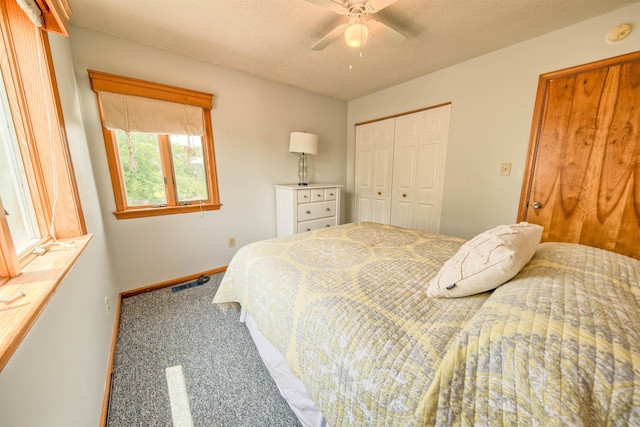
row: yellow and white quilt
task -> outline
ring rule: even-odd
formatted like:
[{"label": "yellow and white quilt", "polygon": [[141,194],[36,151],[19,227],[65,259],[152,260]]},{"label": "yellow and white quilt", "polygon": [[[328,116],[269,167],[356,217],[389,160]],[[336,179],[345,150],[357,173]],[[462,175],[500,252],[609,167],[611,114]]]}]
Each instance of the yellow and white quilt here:
[{"label": "yellow and white quilt", "polygon": [[239,250],[229,266],[213,303],[238,302],[255,319],[258,329],[280,352],[331,425],[619,425],[640,425],[640,261],[585,246],[544,243],[531,261],[513,280],[494,291],[462,298],[440,299],[426,297],[426,285],[465,240],[372,223],[357,223],[254,243]]}]

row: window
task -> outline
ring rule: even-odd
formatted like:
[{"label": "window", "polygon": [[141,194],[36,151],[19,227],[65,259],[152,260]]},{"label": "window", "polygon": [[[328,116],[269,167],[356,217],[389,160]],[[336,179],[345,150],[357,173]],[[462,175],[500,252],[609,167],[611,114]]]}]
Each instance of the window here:
[{"label": "window", "polygon": [[210,117],[213,95],[90,70],[89,75],[92,87],[97,96],[116,206],[115,216],[120,219],[220,209]]},{"label": "window", "polygon": [[26,175],[15,132],[6,94],[4,82],[0,73],[0,168],[3,172],[0,176],[0,196],[3,212],[6,218],[16,253],[21,253],[40,240],[40,235]]},{"label": "window", "polygon": [[[56,5],[47,1],[43,3],[46,10],[40,17],[44,23],[44,28],[38,28],[38,17],[30,16],[13,0],[0,0],[0,54],[5,60],[0,62],[0,188],[0,285],[19,274],[33,258],[32,249],[59,239],[77,237],[87,234],[64,132],[64,123],[60,109],[46,31],[50,23],[57,22],[56,31],[64,34],[67,17],[52,16],[54,10],[70,11],[65,0],[55,0]],[[33,2],[31,12],[38,11],[38,6]]]},{"label": "window", "polygon": [[[119,130],[115,132],[126,193],[126,204],[133,207],[178,205],[183,206],[209,199],[206,182],[206,173],[202,140],[202,136],[173,135],[132,132],[127,136],[126,132]],[[165,184],[164,176],[168,177]]]},{"label": "window", "polygon": [[[64,125],[49,48],[47,30],[66,35],[67,17],[71,13],[67,0],[18,0],[0,0],[0,132],[0,298],[5,302],[0,313],[0,371],[5,365],[69,270],[86,247],[92,236],[87,234],[64,130]],[[34,248],[38,248],[39,257],[32,252]]]}]

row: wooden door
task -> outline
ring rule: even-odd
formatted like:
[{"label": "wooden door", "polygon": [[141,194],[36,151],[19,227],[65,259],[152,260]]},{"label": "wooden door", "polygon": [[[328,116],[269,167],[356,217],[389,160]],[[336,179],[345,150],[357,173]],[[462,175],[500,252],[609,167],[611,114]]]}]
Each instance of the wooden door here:
[{"label": "wooden door", "polygon": [[519,219],[545,226],[542,241],[571,242],[594,246],[640,258],[640,52],[543,75],[540,79],[528,159],[519,211]]},{"label": "wooden door", "polygon": [[391,224],[403,227],[435,233],[439,233],[441,207],[448,136],[450,104],[402,116],[396,119],[394,150],[393,185],[391,212]]},{"label": "wooden door", "polygon": [[356,126],[355,185],[355,216],[358,221],[368,221],[388,224],[390,220],[391,200],[391,187],[393,160],[393,151],[395,119],[383,120]]}]

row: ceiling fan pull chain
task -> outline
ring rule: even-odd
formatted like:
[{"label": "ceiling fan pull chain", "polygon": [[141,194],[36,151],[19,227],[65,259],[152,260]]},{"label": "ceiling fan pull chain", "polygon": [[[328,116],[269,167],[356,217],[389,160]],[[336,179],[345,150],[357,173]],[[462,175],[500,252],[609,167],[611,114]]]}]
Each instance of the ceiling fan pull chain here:
[{"label": "ceiling fan pull chain", "polygon": [[364,43],[363,34],[364,21],[361,18],[360,35],[360,40],[361,42],[359,48],[360,50],[359,55],[361,59],[362,57],[362,51]]}]

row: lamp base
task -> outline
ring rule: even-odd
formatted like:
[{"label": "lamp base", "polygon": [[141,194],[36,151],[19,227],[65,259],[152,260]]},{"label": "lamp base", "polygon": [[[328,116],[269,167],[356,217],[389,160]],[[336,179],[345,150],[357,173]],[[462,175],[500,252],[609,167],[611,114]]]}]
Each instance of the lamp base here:
[{"label": "lamp base", "polygon": [[298,164],[298,185],[307,185],[308,169],[308,163],[307,158],[305,153],[300,153],[300,156]]}]

